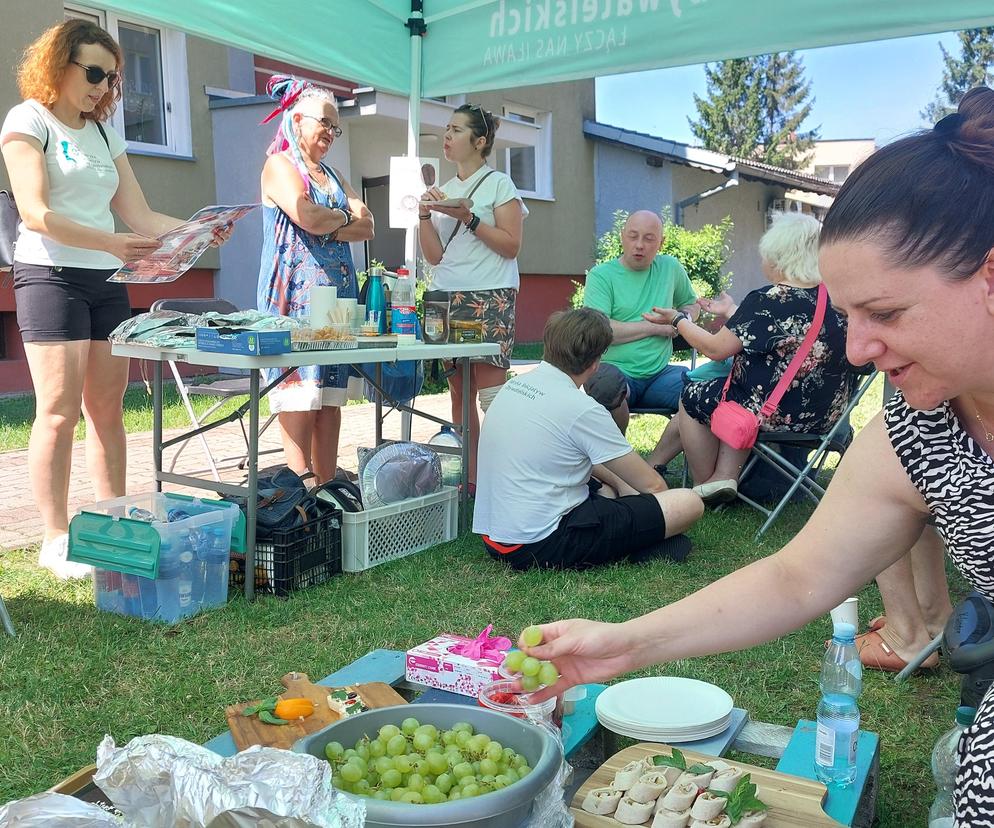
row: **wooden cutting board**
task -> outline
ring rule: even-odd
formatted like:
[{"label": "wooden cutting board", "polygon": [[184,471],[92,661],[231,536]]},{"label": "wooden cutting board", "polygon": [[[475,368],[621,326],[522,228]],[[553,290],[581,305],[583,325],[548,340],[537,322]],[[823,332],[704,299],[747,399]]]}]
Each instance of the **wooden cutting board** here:
[{"label": "wooden cutting board", "polygon": [[[770,807],[764,828],[797,828],[815,826],[819,828],[842,828],[842,824],[829,817],[822,809],[822,803],[827,795],[827,788],[821,783],[730,760],[722,760],[751,774],[751,779],[758,787],[758,797]],[[594,788],[610,786],[616,772],[630,762],[660,754],[669,754],[672,748],[663,744],[642,743],[620,751],[603,764],[584,784],[574,796],[570,809],[579,828],[618,828],[622,825],[612,817],[595,815],[582,810],[581,806],[587,793]],[[689,764],[708,761],[717,758],[681,748]]]},{"label": "wooden cutting board", "polygon": [[[339,714],[328,706],[327,697],[333,688],[313,684],[305,673],[289,673],[280,680],[286,690],[279,698],[308,698],[315,704],[315,711],[312,715],[287,725],[271,725],[261,722],[257,716],[245,716],[241,714],[245,708],[257,704],[258,700],[244,702],[226,707],[226,716],[234,743],[240,751],[254,745],[289,749],[298,739],[317,731],[339,720]],[[382,708],[406,703],[405,699],[387,683],[373,682],[354,686],[368,708]]]}]

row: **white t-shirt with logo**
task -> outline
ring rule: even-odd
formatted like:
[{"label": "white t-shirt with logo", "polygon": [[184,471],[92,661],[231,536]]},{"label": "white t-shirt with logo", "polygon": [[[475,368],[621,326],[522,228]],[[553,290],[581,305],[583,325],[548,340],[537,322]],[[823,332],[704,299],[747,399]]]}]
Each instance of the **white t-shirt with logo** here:
[{"label": "white t-shirt with logo", "polygon": [[[12,133],[34,137],[44,146],[49,189],[48,207],[54,212],[87,227],[113,233],[116,225],[109,205],[119,186],[119,175],[113,160],[126,151],[126,143],[110,126],[104,125],[107,141],[102,137],[96,124],[88,119],[79,130],[64,124],[38,102],[29,100],[11,108],[0,130],[0,144]],[[44,235],[26,228],[22,223],[19,228],[14,258],[18,263],[99,269],[119,268],[122,263],[118,258],[104,251],[84,249],[61,244]]]},{"label": "white t-shirt with logo", "polygon": [[564,515],[589,498],[588,481],[593,465],[617,459],[633,451],[605,408],[577,387],[569,375],[544,361],[531,371],[508,381],[494,399],[483,422],[479,444],[477,489],[472,530],[502,544],[533,543],[551,535]]},{"label": "white t-shirt with logo", "polygon": [[[432,223],[444,248],[457,222],[461,226],[446,248],[440,263],[432,268],[432,288],[449,291],[465,290],[472,291],[512,287],[518,289],[520,282],[517,260],[505,258],[491,249],[457,220],[432,210]],[[473,194],[471,210],[480,218],[482,224],[495,226],[494,209],[516,198],[521,204],[523,216],[528,216],[528,211],[509,176],[484,165],[464,181],[455,176],[440,188],[448,198],[469,197],[469,193],[488,172],[492,172]]]}]

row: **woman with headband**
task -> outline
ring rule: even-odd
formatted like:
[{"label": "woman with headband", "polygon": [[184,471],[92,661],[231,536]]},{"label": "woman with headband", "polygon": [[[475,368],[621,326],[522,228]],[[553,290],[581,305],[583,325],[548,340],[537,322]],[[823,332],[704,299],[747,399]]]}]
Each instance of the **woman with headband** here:
[{"label": "woman with headband", "polygon": [[[422,253],[432,267],[432,288],[449,292],[449,321],[477,321],[482,324],[484,341],[500,343],[500,354],[472,363],[471,388],[464,389],[461,372],[451,373],[448,379],[451,397],[453,422],[461,424],[463,394],[470,394],[469,453],[471,490],[475,488],[479,423],[476,400],[484,413],[506,380],[514,341],[516,296],[520,281],[516,258],[521,247],[523,218],[529,213],[509,176],[485,164],[493,148],[499,121],[493,114],[478,106],[466,104],[454,110],[446,128],[443,146],[445,158],[456,165],[457,174],[440,189],[431,186],[422,198],[419,237]],[[432,202],[461,198],[472,200],[472,206],[435,206]]]},{"label": "woman with headband", "polygon": [[[263,244],[258,285],[258,309],[274,314],[293,317],[309,317],[311,290],[317,286],[336,286],[339,298],[358,298],[358,287],[349,242],[361,242],[373,238],[373,217],[356,192],[338,171],[323,161],[341,131],[340,118],[332,92],[292,77],[273,76],[266,90],[280,104],[264,122],[280,117],[280,125],[262,172]],[[269,395],[271,410],[278,415],[287,466],[301,475],[312,472],[320,483],[336,476],[342,407],[347,403],[348,365],[336,366],[300,366]],[[283,371],[270,369],[267,381],[272,382]]]}]

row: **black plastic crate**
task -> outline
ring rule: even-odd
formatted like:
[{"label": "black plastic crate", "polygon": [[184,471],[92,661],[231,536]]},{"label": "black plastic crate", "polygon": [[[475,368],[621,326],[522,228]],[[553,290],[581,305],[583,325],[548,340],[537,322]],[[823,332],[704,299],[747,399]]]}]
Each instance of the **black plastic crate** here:
[{"label": "black plastic crate", "polygon": [[[330,510],[321,516],[293,529],[273,531],[272,537],[256,541],[255,572],[255,590],[257,594],[271,594],[284,597],[297,590],[322,583],[342,572],[341,515],[340,510]],[[232,554],[229,581],[230,588],[244,589],[245,575],[245,557],[241,554]]]}]

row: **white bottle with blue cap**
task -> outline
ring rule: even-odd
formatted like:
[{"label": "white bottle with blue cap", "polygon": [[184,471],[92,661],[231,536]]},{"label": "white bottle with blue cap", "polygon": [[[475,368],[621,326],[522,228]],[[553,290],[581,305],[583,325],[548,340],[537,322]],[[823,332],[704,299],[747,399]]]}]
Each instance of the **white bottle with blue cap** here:
[{"label": "white bottle with blue cap", "polygon": [[825,654],[822,667],[820,683],[822,694],[817,711],[817,727],[815,757],[816,777],[825,784],[839,787],[853,784],[856,777],[856,756],[860,715],[857,702],[862,686],[862,667],[855,644],[855,626],[848,623],[835,623],[832,640]]}]

